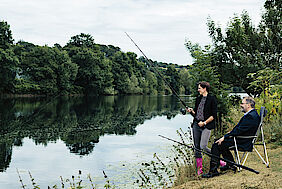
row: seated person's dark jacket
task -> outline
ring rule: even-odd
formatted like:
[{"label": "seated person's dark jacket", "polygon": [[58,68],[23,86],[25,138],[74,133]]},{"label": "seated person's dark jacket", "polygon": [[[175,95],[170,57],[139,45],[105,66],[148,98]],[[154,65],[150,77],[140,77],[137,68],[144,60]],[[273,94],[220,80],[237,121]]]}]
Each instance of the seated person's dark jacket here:
[{"label": "seated person's dark jacket", "polygon": [[[207,98],[204,107],[204,119],[203,121],[207,120],[210,116],[213,116],[214,120],[207,124],[205,127],[206,128],[210,130],[215,128],[215,122],[217,115],[217,102],[216,97],[209,94],[208,93]],[[195,117],[196,117],[197,113],[197,110],[203,96],[201,95],[196,98],[195,107],[194,109],[195,115],[192,116]],[[197,122],[199,121],[194,118],[193,122]]]},{"label": "seated person's dark jacket", "polygon": [[[234,139],[230,137],[237,136],[255,136],[256,133],[260,122],[260,118],[256,110],[251,110],[248,114],[242,117],[238,124],[234,127],[232,131],[224,135],[224,141],[228,141],[232,140],[233,141]],[[238,139],[240,138],[236,139],[238,148],[245,151],[252,151],[253,145],[252,143],[253,139],[254,138],[242,139]]]}]

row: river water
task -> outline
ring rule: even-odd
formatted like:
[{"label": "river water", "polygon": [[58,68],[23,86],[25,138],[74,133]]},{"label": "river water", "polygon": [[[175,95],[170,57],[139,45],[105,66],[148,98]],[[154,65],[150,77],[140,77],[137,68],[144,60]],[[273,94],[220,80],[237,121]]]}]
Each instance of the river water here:
[{"label": "river water", "polygon": [[[153,154],[167,155],[172,144],[157,135],[162,135],[177,139],[176,130],[182,129],[186,132],[193,118],[189,115],[182,115],[179,110],[181,105],[175,97],[167,96],[158,97],[142,96],[130,96],[118,97],[109,96],[105,97],[81,97],[39,98],[8,98],[0,100],[0,169],[0,189],[15,189],[21,187],[20,176],[27,188],[32,188],[30,174],[40,189],[55,186],[61,187],[60,176],[64,179],[79,175],[86,185],[91,185],[86,175],[90,175],[97,188],[103,188],[106,180],[120,188],[130,188],[132,182],[137,179],[136,168],[143,162],[153,160]],[[190,99],[183,97],[184,102],[190,103]],[[103,177],[105,172],[107,179]],[[80,170],[82,174],[78,175]]]}]

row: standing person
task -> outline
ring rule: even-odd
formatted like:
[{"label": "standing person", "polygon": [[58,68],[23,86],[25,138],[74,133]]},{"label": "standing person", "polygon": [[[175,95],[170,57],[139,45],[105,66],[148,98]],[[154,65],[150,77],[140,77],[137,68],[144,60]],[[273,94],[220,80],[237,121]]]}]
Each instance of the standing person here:
[{"label": "standing person", "polygon": [[[211,134],[211,130],[215,128],[215,121],[217,114],[217,101],[215,97],[209,94],[210,88],[210,84],[207,82],[203,81],[198,83],[198,91],[200,95],[196,98],[195,109],[189,108],[186,110],[190,113],[191,113],[194,118],[192,125],[192,128],[194,143],[195,148],[199,149],[204,150],[210,153],[211,151],[207,146]],[[196,150],[195,153],[197,167],[197,171],[198,175],[202,174],[203,173],[202,168],[202,153]]]},{"label": "standing person", "polygon": [[[239,136],[254,136],[259,126],[260,118],[255,108],[255,100],[251,97],[245,97],[242,101],[241,105],[242,111],[244,115],[240,120],[238,124],[234,127],[232,131],[226,134],[215,142],[212,146],[211,153],[214,155],[219,157],[222,153],[223,158],[228,160],[234,162],[234,159],[231,152],[230,153],[229,147],[234,146],[234,140],[230,137]],[[219,165],[219,161],[216,157],[211,157],[210,165],[210,169],[208,173],[201,176],[204,178],[210,178],[219,175],[217,169]],[[250,151],[253,146],[252,142],[253,138],[244,138],[242,139],[238,139],[237,142],[238,147],[246,151]],[[220,168],[222,172],[229,169],[235,169],[228,162],[225,166]]]}]

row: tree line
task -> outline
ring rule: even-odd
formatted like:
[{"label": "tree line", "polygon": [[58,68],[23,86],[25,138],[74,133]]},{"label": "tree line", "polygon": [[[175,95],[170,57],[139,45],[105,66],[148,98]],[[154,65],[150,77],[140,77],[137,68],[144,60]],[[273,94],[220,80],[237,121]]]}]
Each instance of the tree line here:
[{"label": "tree line", "polygon": [[[72,37],[64,47],[55,43],[53,47],[46,46],[40,46],[24,41],[14,42],[9,24],[4,21],[0,21],[0,94],[31,94],[46,95],[73,94],[96,95],[139,94],[171,94],[170,90],[149,65],[144,57],[138,57],[134,52],[124,52],[118,47],[110,45],[96,44],[93,37],[89,34],[82,33]],[[186,41],[185,45],[190,53],[194,60],[193,65],[181,66],[175,64],[152,61],[153,64],[178,94],[197,94],[196,86],[197,82],[205,80],[210,82],[213,88],[212,92],[218,97],[220,101],[225,99],[223,93],[231,88],[244,91],[253,96],[258,96],[264,91],[266,86],[281,85],[281,39],[282,33],[281,14],[282,10],[280,1],[274,0],[266,0],[259,25],[255,28],[247,12],[234,16],[228,23],[225,31],[210,18],[206,19],[209,33],[213,43],[203,48],[196,43],[194,44],[190,41]]]},{"label": "tree line", "polygon": [[[14,44],[9,24],[4,21],[0,21],[0,70],[1,74],[0,83],[0,94],[27,94],[46,95],[73,94],[96,95],[136,94],[171,94],[169,87],[165,86],[163,81],[157,77],[155,73],[149,66],[144,57],[137,58],[136,54],[132,52],[124,52],[118,47],[110,45],[96,44],[93,37],[89,34],[82,33],[72,37],[64,47],[55,43],[53,47],[36,45],[25,41],[19,41]],[[152,62],[157,68],[176,89],[179,93],[180,87],[180,81],[179,72],[177,71],[181,66],[154,61]]]}]

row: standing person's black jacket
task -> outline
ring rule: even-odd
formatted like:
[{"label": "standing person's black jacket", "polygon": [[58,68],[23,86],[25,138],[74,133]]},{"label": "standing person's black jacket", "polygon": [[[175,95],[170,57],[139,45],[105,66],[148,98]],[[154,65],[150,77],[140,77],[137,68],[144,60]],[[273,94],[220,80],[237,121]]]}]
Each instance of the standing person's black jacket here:
[{"label": "standing person's black jacket", "polygon": [[[210,130],[215,128],[215,123],[217,115],[217,102],[216,97],[213,96],[208,93],[206,101],[204,107],[204,120],[201,121],[205,121],[211,116],[213,116],[214,120],[207,124],[205,127],[206,128]],[[197,110],[203,96],[201,95],[196,98],[195,108],[194,109],[195,115],[193,115],[194,117],[194,121],[192,122],[197,122],[202,120],[196,120],[195,118],[197,114]]]}]

